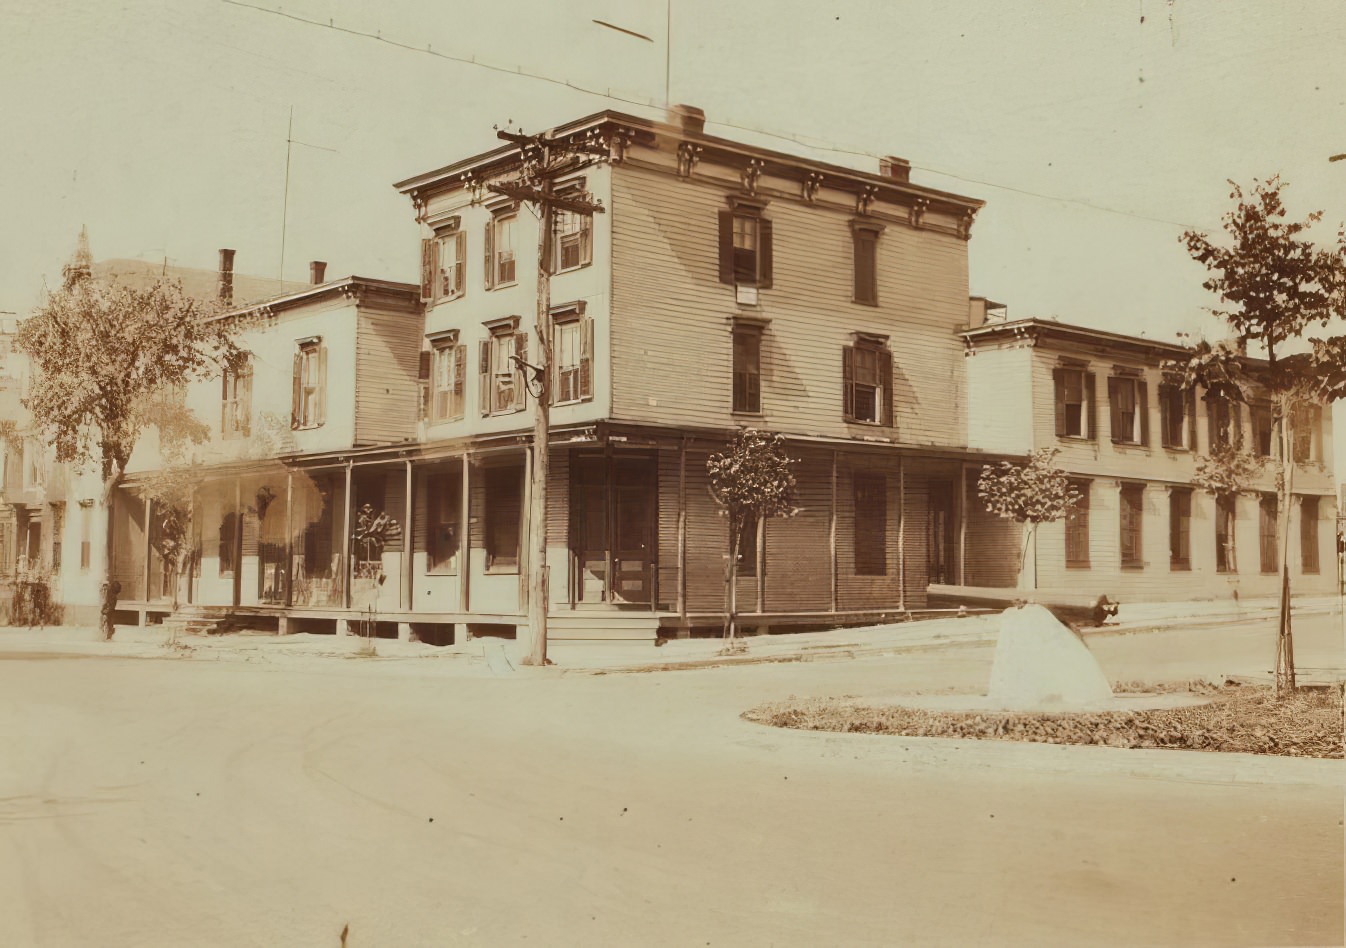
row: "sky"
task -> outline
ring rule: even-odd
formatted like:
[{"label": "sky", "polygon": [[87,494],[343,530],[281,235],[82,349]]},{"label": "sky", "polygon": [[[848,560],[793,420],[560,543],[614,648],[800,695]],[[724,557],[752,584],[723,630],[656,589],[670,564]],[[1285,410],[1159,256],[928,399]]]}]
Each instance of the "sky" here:
[{"label": "sky", "polygon": [[[496,146],[495,124],[537,130],[609,107],[658,118],[667,98],[705,109],[709,132],[874,172],[880,154],[909,158],[917,182],[986,200],[971,241],[971,291],[1008,304],[1010,318],[1040,316],[1169,341],[1179,331],[1219,334],[1203,307],[1213,304],[1177,237],[1188,227],[1214,231],[1230,203],[1228,182],[1282,175],[1293,215],[1325,210],[1320,236],[1329,241],[1346,215],[1346,162],[1328,163],[1346,146],[1346,9],[1338,0],[956,0],[938,3],[903,0],[436,0],[6,0],[0,7],[0,205],[9,226],[0,230],[0,311],[26,313],[55,282],[84,225],[96,259],[131,257],[212,269],[219,247],[236,248],[239,271],[303,281],[309,259],[327,260],[330,274],[416,280],[419,235],[410,204],[391,183]],[[650,37],[648,41],[595,24],[600,19]]]}]

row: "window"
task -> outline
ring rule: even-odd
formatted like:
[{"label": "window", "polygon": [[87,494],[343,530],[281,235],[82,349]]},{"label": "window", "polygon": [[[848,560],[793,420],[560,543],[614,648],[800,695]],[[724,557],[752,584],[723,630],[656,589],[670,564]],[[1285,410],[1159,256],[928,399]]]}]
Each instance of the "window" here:
[{"label": "window", "polygon": [[1089,519],[1091,481],[1070,481],[1070,486],[1079,497],[1079,501],[1067,513],[1065,525],[1065,534],[1066,548],[1065,552],[1066,566],[1072,568],[1089,568],[1090,562]]},{"label": "window", "polygon": [[1169,498],[1170,548],[1170,569],[1175,570],[1191,570],[1190,547],[1191,517],[1192,507],[1192,491],[1187,489],[1175,489],[1171,490]]},{"label": "window", "polygon": [[1194,426],[1195,422],[1194,402],[1195,394],[1193,390],[1183,390],[1177,383],[1163,383],[1159,390],[1159,401],[1161,425],[1161,436],[1163,447],[1190,450],[1195,448]]},{"label": "window", "polygon": [[235,371],[225,370],[222,377],[221,433],[224,439],[247,438],[250,432],[252,378],[252,365],[250,359]]},{"label": "window", "polygon": [[761,412],[760,363],[762,333],[760,326],[735,326],[733,333],[733,377],[732,408],[733,412],[756,414]]},{"label": "window", "polygon": [[1216,498],[1215,534],[1216,548],[1216,571],[1223,573],[1237,572],[1235,543],[1236,535],[1236,512],[1237,508],[1235,495],[1223,495]]},{"label": "window", "polygon": [[464,416],[466,347],[457,343],[455,336],[434,342],[431,355],[432,366],[430,394],[430,422],[440,422],[459,419]]},{"label": "window", "polygon": [[462,295],[465,289],[466,234],[460,231],[454,231],[435,238],[436,268],[433,295],[436,300],[448,300]]},{"label": "window", "polygon": [[562,314],[554,314],[553,351],[553,368],[554,374],[553,403],[564,404],[593,398],[593,323],[591,318],[579,315],[583,309],[572,309]]},{"label": "window", "polygon": [[869,305],[878,305],[877,280],[877,240],[883,229],[882,225],[867,221],[852,221],[853,247],[853,302]]},{"label": "window", "polygon": [[219,530],[218,553],[218,569],[219,575],[231,574],[235,568],[235,555],[239,518],[237,514],[231,511],[223,515]]},{"label": "window", "polygon": [[1322,411],[1320,405],[1296,405],[1291,414],[1292,421],[1293,459],[1296,463],[1304,463],[1321,461],[1321,431]]},{"label": "window", "polygon": [[1145,380],[1131,376],[1113,376],[1108,379],[1111,432],[1112,443],[1145,445],[1149,444],[1149,429],[1147,385]]},{"label": "window", "polygon": [[1239,449],[1242,443],[1240,406],[1228,398],[1208,395],[1207,400],[1208,435],[1209,447],[1212,453],[1222,449]]},{"label": "window", "polygon": [[893,372],[891,352],[886,348],[886,342],[861,338],[856,345],[843,348],[843,410],[846,421],[892,426],[892,380]]},{"label": "window", "polygon": [[1278,498],[1274,495],[1269,494],[1261,496],[1259,504],[1259,533],[1260,569],[1262,573],[1274,573],[1278,571],[1277,533]]},{"label": "window", "polygon": [[737,577],[756,577],[758,568],[758,529],[759,519],[755,511],[747,511],[743,515],[739,528]]},{"label": "window", "polygon": [[62,562],[63,538],[65,523],[65,503],[56,503],[51,505],[52,537],[52,549],[51,570],[52,574],[60,574]]},{"label": "window", "polygon": [[516,281],[515,235],[517,216],[512,209],[505,212],[497,212],[486,224],[485,261],[486,285],[488,289],[494,287],[512,284]]},{"label": "window", "polygon": [[91,564],[91,549],[92,503],[82,503],[80,507],[80,569],[84,571],[89,569]]},{"label": "window", "polygon": [[301,341],[294,357],[293,373],[292,428],[305,429],[321,426],[325,418],[327,360],[327,348],[317,339]]},{"label": "window", "polygon": [[522,507],[522,467],[517,467],[486,468],[485,497],[485,539],[487,570],[516,571],[519,565],[520,530]]},{"label": "window", "polygon": [[526,388],[524,370],[519,361],[526,361],[528,336],[509,327],[493,331],[489,338],[481,341],[479,354],[480,408],[483,415],[500,414],[520,411],[524,408]]},{"label": "window", "polygon": [[728,284],[769,288],[772,282],[772,222],[761,215],[764,204],[741,197],[734,197],[734,209],[719,211],[719,281]]},{"label": "window", "polygon": [[886,526],[887,522],[887,477],[882,474],[856,472],[853,476],[854,520],[854,553],[855,575],[860,576],[883,576],[887,574]]},{"label": "window", "polygon": [[1308,574],[1316,574],[1320,571],[1319,558],[1319,497],[1300,497],[1300,555],[1302,572]]},{"label": "window", "polygon": [[1122,567],[1134,569],[1143,568],[1144,562],[1142,531],[1144,504],[1144,486],[1139,484],[1124,484],[1120,491],[1120,550]]},{"label": "window", "polygon": [[592,259],[592,216],[562,209],[556,213],[553,258],[555,270],[559,272],[578,268],[590,264]]},{"label": "window", "polygon": [[1254,453],[1259,457],[1270,457],[1273,453],[1273,417],[1272,408],[1269,402],[1261,401],[1253,404],[1250,409]]},{"label": "window", "polygon": [[451,574],[457,572],[458,554],[461,543],[461,475],[456,472],[441,471],[429,474],[426,485],[428,503],[427,520],[427,560],[426,571],[430,574]]},{"label": "window", "polygon": [[32,438],[24,438],[23,443],[23,490],[31,490],[40,487],[43,482],[43,455],[41,443]]},{"label": "window", "polygon": [[1059,367],[1053,370],[1055,394],[1055,411],[1056,431],[1057,437],[1094,438],[1094,404],[1095,386],[1093,374],[1081,368],[1069,367]]}]

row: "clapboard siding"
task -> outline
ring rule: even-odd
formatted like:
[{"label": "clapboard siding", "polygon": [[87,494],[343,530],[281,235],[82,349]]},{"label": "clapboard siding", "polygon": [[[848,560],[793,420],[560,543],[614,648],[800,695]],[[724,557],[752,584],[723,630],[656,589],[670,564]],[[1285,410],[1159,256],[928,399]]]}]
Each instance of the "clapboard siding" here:
[{"label": "clapboard siding", "polygon": [[1006,347],[995,349],[989,348],[969,353],[964,362],[968,395],[968,443],[970,447],[991,452],[1026,455],[1033,447],[1035,433],[1034,376],[1033,350],[1026,347]]},{"label": "clapboard siding", "polygon": [[687,574],[686,578],[688,609],[693,612],[721,611],[725,604],[724,564],[727,553],[727,525],[709,493],[709,483],[706,467],[709,452],[701,449],[689,449],[687,460]]},{"label": "clapboard siding", "polygon": [[[773,196],[766,210],[774,229],[774,286],[760,292],[760,307],[736,307],[733,287],[718,282],[717,216],[732,188],[718,182],[686,181],[648,168],[620,166],[613,169],[613,247],[612,328],[613,414],[617,419],[672,424],[727,426],[737,421],[731,412],[731,317],[737,312],[771,319],[762,342],[762,425],[782,431],[841,436],[894,436],[905,442],[963,444],[965,408],[962,345],[955,333],[968,319],[966,241],[890,220],[879,242],[879,307],[852,303],[852,214],[838,207],[806,204],[791,196]],[[888,335],[894,356],[895,430],[845,424],[842,417],[841,352],[856,331]]]},{"label": "clapboard siding", "polygon": [[549,602],[556,604],[569,603],[572,565],[569,540],[570,524],[569,516],[570,500],[570,452],[563,450],[552,450],[550,454],[547,484],[546,522],[547,526],[547,556],[549,571]]},{"label": "clapboard siding", "polygon": [[966,522],[963,549],[964,560],[963,583],[969,586],[1008,588],[1017,585],[1024,538],[1021,525],[1011,520],[999,517],[987,511],[979,495],[977,484],[981,471],[981,467],[968,467],[964,504]]},{"label": "clapboard siding", "polygon": [[810,456],[801,459],[794,467],[797,484],[796,501],[797,513],[789,519],[772,518],[766,523],[766,607],[768,611],[828,611],[831,607],[831,570],[829,544],[832,493],[830,456]]},{"label": "clapboard siding", "polygon": [[[355,419],[355,444],[393,443],[410,439],[416,434],[418,398],[418,367],[422,322],[418,314],[373,309],[362,306],[359,311],[356,336]],[[341,385],[342,379],[334,379],[328,384]]]},{"label": "clapboard siding", "polygon": [[663,607],[670,608],[676,606],[678,594],[678,529],[680,450],[676,447],[664,447],[659,451],[657,476],[658,488],[658,521],[657,525],[658,575],[657,581],[659,602]]}]

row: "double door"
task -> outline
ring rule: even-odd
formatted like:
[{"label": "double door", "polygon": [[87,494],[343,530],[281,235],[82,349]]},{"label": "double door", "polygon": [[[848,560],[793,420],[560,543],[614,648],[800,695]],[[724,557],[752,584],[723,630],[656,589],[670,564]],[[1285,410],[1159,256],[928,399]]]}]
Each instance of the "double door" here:
[{"label": "double door", "polygon": [[657,464],[653,455],[626,456],[594,453],[573,455],[571,469],[570,547],[572,562],[572,600],[577,603],[651,606],[654,602],[657,564]]}]

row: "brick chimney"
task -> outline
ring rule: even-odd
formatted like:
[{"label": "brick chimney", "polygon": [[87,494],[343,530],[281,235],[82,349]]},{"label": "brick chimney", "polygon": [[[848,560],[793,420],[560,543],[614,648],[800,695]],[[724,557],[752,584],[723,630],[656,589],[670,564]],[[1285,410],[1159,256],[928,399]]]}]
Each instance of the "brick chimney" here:
[{"label": "brick chimney", "polygon": [[680,126],[684,132],[695,134],[704,134],[705,114],[703,110],[694,106],[683,104],[677,104],[670,107],[667,112],[667,121],[671,124]]},{"label": "brick chimney", "polygon": [[325,271],[327,264],[325,261],[315,261],[310,261],[310,282],[315,285],[325,282]]},{"label": "brick chimney", "polygon": [[910,182],[910,161],[896,156],[886,156],[880,160],[880,175],[885,177],[904,182]]},{"label": "brick chimney", "polygon": [[223,303],[233,303],[233,283],[235,250],[221,248],[219,252],[218,297]]}]

